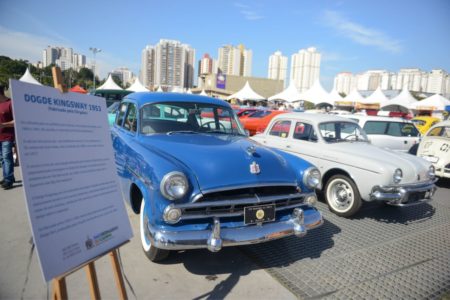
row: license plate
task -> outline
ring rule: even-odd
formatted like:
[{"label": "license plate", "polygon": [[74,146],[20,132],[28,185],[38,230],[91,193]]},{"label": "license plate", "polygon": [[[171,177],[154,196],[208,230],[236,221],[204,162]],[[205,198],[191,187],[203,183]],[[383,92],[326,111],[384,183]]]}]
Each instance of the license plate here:
[{"label": "license plate", "polygon": [[275,220],[275,205],[273,204],[266,204],[268,205],[264,205],[245,207],[244,210],[244,223],[248,225],[250,224],[254,224],[273,221]]}]

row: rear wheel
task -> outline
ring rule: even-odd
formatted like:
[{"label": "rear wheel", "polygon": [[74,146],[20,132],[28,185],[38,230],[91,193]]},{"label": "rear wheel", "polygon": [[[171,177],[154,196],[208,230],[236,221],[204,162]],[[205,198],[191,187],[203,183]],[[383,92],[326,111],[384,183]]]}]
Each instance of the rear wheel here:
[{"label": "rear wheel", "polygon": [[140,213],[140,233],[141,241],[144,252],[150,261],[154,262],[158,262],[163,260],[167,258],[169,254],[169,250],[160,249],[153,246],[151,242],[149,237],[148,222],[148,218],[146,215],[146,202],[143,198],[141,202]]},{"label": "rear wheel", "polygon": [[345,217],[349,217],[353,215],[361,208],[362,202],[358,189],[353,181],[348,177],[344,175],[339,174],[331,177],[327,182],[325,188],[325,197],[330,210],[339,216]]}]

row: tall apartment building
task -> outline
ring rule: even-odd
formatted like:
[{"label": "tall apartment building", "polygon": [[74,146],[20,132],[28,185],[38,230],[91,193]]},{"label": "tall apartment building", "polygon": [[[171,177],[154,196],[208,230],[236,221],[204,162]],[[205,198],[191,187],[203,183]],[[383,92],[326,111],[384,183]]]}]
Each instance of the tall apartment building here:
[{"label": "tall apartment building", "polygon": [[81,54],[74,53],[73,48],[57,47],[48,46],[47,48],[43,50],[43,66],[46,67],[52,64],[55,64],[61,68],[61,70],[67,70],[71,68],[77,70],[83,67],[86,67],[86,56]]},{"label": "tall apartment building", "polygon": [[118,77],[122,82],[124,85],[128,84],[132,84],[132,83],[134,76],[133,72],[128,69],[129,68],[123,67],[122,67],[114,69],[111,73],[111,75],[114,76]]},{"label": "tall apartment building", "polygon": [[294,80],[295,85],[299,90],[301,92],[308,90],[313,84],[320,76],[320,68],[321,54],[317,52],[316,48],[312,47],[306,49],[302,49],[297,53],[293,54],[291,58],[291,80]]},{"label": "tall apartment building", "polygon": [[229,75],[241,76],[245,76],[250,77],[252,72],[252,50],[248,49],[245,49],[244,45],[240,44],[237,48],[232,45],[226,45],[220,48],[219,47],[218,60],[218,72]]},{"label": "tall apartment building", "polygon": [[218,73],[217,72],[217,61],[210,57],[211,56],[207,53],[205,53],[202,58],[199,62],[198,67],[198,76],[201,77],[201,75],[212,74]]},{"label": "tall apartment building", "polygon": [[445,95],[450,94],[450,76],[445,70],[439,69],[435,69],[428,73],[416,68],[411,68],[409,69],[400,69],[398,73],[391,73],[385,70],[369,70],[363,73],[354,75],[347,72],[340,73],[335,76],[334,83],[338,92],[342,92],[346,94],[355,87],[359,90],[375,90],[379,85],[382,90],[402,90],[405,86],[409,91],[432,93],[437,93]]},{"label": "tall apartment building", "polygon": [[285,87],[287,84],[287,72],[288,60],[287,56],[283,56],[281,52],[277,51],[269,57],[269,61],[268,76],[269,79],[282,80],[283,80]]},{"label": "tall apartment building", "polygon": [[171,88],[175,87],[184,88],[189,88],[193,86],[194,72],[195,50],[188,45],[175,40],[170,40],[162,39],[154,46],[148,46],[142,51],[141,70],[141,79],[144,85],[151,87],[160,86]]}]

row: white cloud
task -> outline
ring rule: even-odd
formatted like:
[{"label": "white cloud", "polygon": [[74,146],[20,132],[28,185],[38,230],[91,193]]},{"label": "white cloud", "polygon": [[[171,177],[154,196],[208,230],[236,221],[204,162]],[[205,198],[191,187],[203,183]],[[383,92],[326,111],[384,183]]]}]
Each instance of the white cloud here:
[{"label": "white cloud", "polygon": [[326,25],[335,29],[341,35],[352,40],[357,43],[368,46],[373,46],[387,52],[396,53],[402,52],[402,46],[400,41],[392,38],[380,31],[366,27],[348,20],[339,13],[335,11],[325,11],[323,18]]},{"label": "white cloud", "polygon": [[[75,52],[85,54],[89,65],[93,54],[87,51],[82,51],[63,37],[51,37],[10,30],[10,29],[0,26],[0,40],[2,41],[0,44],[0,55],[8,56],[15,59],[20,59],[27,60],[31,63],[35,63],[38,61],[42,61],[42,51],[49,46],[69,47],[73,48]],[[135,72],[139,67],[139,62],[135,63],[119,58],[108,52],[99,52],[96,57],[97,68],[99,77],[104,77],[115,68],[124,66],[129,68]]]},{"label": "white cloud", "polygon": [[249,6],[244,4],[238,3],[234,3],[234,6],[238,8],[240,13],[243,15],[246,20],[253,21],[259,20],[264,18],[264,16],[260,14]]}]

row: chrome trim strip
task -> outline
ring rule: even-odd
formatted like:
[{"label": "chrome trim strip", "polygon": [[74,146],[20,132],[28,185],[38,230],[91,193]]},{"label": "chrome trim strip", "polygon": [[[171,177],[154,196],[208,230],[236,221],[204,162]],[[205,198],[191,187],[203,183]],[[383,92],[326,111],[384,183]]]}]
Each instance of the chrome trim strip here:
[{"label": "chrome trim strip", "polygon": [[202,190],[200,193],[195,195],[191,197],[191,202],[196,202],[202,197],[207,194],[211,193],[215,193],[217,192],[234,190],[243,189],[253,188],[268,187],[280,186],[285,187],[299,187],[297,183],[269,183],[261,182],[256,184],[246,185],[230,186],[213,189],[206,190]]}]

